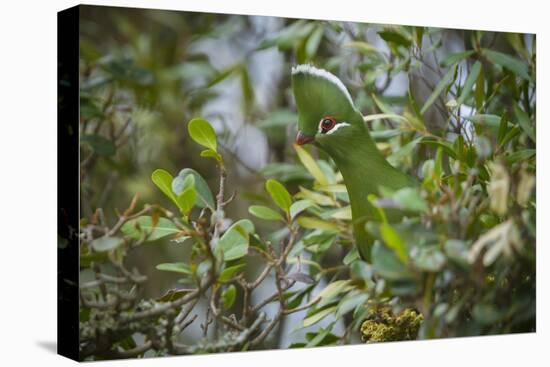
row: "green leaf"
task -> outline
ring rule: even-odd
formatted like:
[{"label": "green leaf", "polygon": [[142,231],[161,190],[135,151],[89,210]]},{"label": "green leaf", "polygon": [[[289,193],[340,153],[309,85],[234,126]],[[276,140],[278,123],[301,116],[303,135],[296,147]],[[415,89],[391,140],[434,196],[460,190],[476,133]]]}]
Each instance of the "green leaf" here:
[{"label": "green leaf", "polygon": [[411,46],[411,40],[406,38],[405,36],[397,32],[390,30],[383,30],[385,31],[378,32],[378,34],[381,38],[387,42],[406,47],[407,48]]},{"label": "green leaf", "polygon": [[215,130],[213,128],[207,120],[200,118],[195,118],[190,121],[188,125],[188,131],[192,139],[197,143],[217,153],[217,143]]},{"label": "green leaf", "polygon": [[332,306],[320,310],[315,312],[315,313],[305,318],[302,323],[302,327],[308,327],[313,325],[332,313],[337,310],[337,306]]},{"label": "green leaf", "polygon": [[341,339],[330,332],[332,327],[328,327],[326,328],[322,328],[316,333],[307,333],[306,338],[310,339],[308,343],[303,346],[303,348],[310,348],[316,346],[320,346],[334,344]]},{"label": "green leaf", "polygon": [[158,264],[156,267],[157,270],[173,272],[187,274],[193,274],[192,268],[188,265],[185,263],[181,262],[178,262],[174,263],[166,263]]},{"label": "green leaf", "polygon": [[393,110],[384,102],[374,94],[371,94],[371,96],[377,107],[381,110],[383,114],[390,115],[394,114]]},{"label": "green leaf", "polygon": [[322,307],[330,303],[337,295],[350,289],[350,280],[338,280],[328,284],[317,296],[322,300],[318,303],[318,307]]},{"label": "green leaf", "polygon": [[425,29],[423,28],[425,27],[414,27],[415,41],[416,45],[420,48],[422,47],[422,41]]},{"label": "green leaf", "polygon": [[350,292],[339,302],[338,307],[336,314],[336,319],[340,319],[344,315],[362,305],[369,299],[369,295],[365,293],[360,293],[358,294],[354,292]]},{"label": "green leaf", "polygon": [[300,146],[295,144],[294,147],[297,153],[299,159],[308,171],[320,185],[324,186],[329,184],[328,180],[318,165],[313,158],[304,148]]},{"label": "green leaf", "polygon": [[377,47],[366,42],[358,41],[353,41],[343,45],[343,47],[355,49],[361,53],[365,55],[374,55],[378,57],[382,57],[380,51]]},{"label": "green leaf", "polygon": [[302,227],[308,229],[318,229],[330,231],[338,231],[338,226],[334,223],[315,218],[311,217],[301,217],[297,219],[297,223]]},{"label": "green leaf", "polygon": [[364,261],[357,259],[350,264],[350,274],[353,279],[361,279],[367,282],[371,280],[373,275],[372,266]]},{"label": "green leaf", "polygon": [[509,70],[518,76],[529,81],[533,81],[529,73],[529,69],[528,65],[519,59],[503,53],[497,51],[486,49],[482,49],[483,54],[493,63],[498,65]]},{"label": "green leaf", "polygon": [[427,211],[428,207],[425,201],[421,196],[418,190],[409,186],[404,188],[400,189],[393,194],[392,198],[399,203],[401,208],[412,211],[416,211],[420,212]]},{"label": "green leaf", "polygon": [[418,143],[422,144],[429,145],[442,148],[448,156],[454,159],[457,159],[457,155],[451,144],[449,142],[440,140],[436,140],[430,137],[426,138],[424,138]]},{"label": "green leaf", "polygon": [[244,219],[242,219],[233,224],[222,236],[216,245],[216,253],[218,254],[223,253],[223,257],[225,261],[231,261],[243,257],[248,253],[249,241],[249,235],[254,232],[254,227],[251,221]]},{"label": "green leaf", "polygon": [[514,107],[514,111],[516,116],[518,120],[519,125],[526,135],[530,138],[533,143],[536,143],[536,138],[535,134],[534,125],[526,112],[524,111],[516,105]]},{"label": "green leaf", "polygon": [[508,131],[500,143],[500,145],[504,146],[519,134],[521,130],[519,126],[514,126],[513,128],[508,130]]},{"label": "green leaf", "polygon": [[103,118],[104,115],[103,112],[97,105],[93,99],[89,97],[84,97],[81,93],[80,100],[80,114],[81,118],[89,119],[96,118]]},{"label": "green leaf", "polygon": [[375,241],[372,250],[372,262],[374,270],[383,277],[390,280],[400,280],[411,279],[412,275],[405,265],[399,260],[394,252],[383,245],[379,241]]},{"label": "green leaf", "polygon": [[245,267],[245,264],[239,264],[227,268],[222,271],[219,276],[218,281],[223,283],[228,281],[238,272]]},{"label": "green leaf", "polygon": [[517,151],[510,154],[506,156],[506,161],[510,164],[516,163],[516,162],[528,160],[537,154],[535,149],[525,149],[523,150]]},{"label": "green leaf", "polygon": [[265,187],[272,199],[275,203],[279,207],[286,212],[288,212],[290,207],[292,203],[292,200],[290,195],[286,189],[281,183],[274,179],[270,179],[266,181]]},{"label": "green leaf", "polygon": [[253,205],[248,208],[249,213],[261,219],[268,220],[272,221],[283,220],[283,217],[279,213],[272,209],[268,207],[260,205]]},{"label": "green leaf", "polygon": [[474,84],[478,78],[481,71],[481,63],[477,60],[472,67],[470,73],[467,78],[462,89],[461,93],[456,102],[459,106],[463,104],[467,99],[470,95]]},{"label": "green leaf", "polygon": [[302,302],[305,296],[309,294],[312,290],[314,286],[312,285],[313,286],[308,286],[299,291],[290,291],[286,293],[285,292],[284,298],[288,300],[287,307],[289,309],[293,309],[299,306]]},{"label": "green leaf", "polygon": [[439,96],[448,86],[452,82],[454,75],[456,71],[456,68],[451,68],[440,81],[436,86],[433,91],[428,98],[421,109],[421,114],[424,114],[427,110],[436,100]]},{"label": "green leaf", "polygon": [[438,272],[442,270],[446,262],[446,258],[444,254],[439,250],[433,246],[428,247],[423,247],[419,249],[417,254],[413,258],[414,265],[418,268],[424,271],[431,272]]},{"label": "green leaf", "polygon": [[172,302],[178,299],[179,299],[190,292],[190,290],[188,289],[170,289],[163,295],[160,298],[156,299],[159,302]]},{"label": "green leaf", "polygon": [[306,248],[309,252],[318,253],[327,251],[331,247],[334,242],[336,238],[336,233],[333,231],[322,231],[322,229],[317,229],[303,238],[303,243]]},{"label": "green leaf", "polygon": [[[352,213],[351,206],[347,206],[343,207],[332,210],[324,213],[325,214],[329,214],[329,218],[345,220],[352,220]],[[323,219],[327,217],[323,215]]]},{"label": "green leaf", "polygon": [[187,177],[191,175],[194,177],[194,184],[196,191],[197,196],[196,205],[202,208],[208,207],[213,211],[215,207],[215,203],[213,195],[208,185],[202,176],[198,172],[190,168],[186,168],[181,170],[176,178],[174,178],[171,184],[172,192],[179,196],[187,187],[183,184],[190,181],[186,181]]},{"label": "green leaf", "polygon": [[478,77],[476,81],[475,94],[475,103],[477,111],[481,111],[485,101],[485,74],[482,66]]},{"label": "green leaf", "polygon": [[[194,185],[187,188],[177,197],[176,201],[178,206],[183,215],[188,215],[196,203],[197,195]],[[194,176],[188,176],[192,178]]]},{"label": "green leaf", "polygon": [[240,83],[241,89],[244,105],[244,111],[250,111],[252,104],[254,101],[254,93],[249,74],[246,62],[242,62],[239,68],[239,74],[238,72]]},{"label": "green leaf", "polygon": [[392,165],[395,166],[404,158],[407,156],[410,156],[412,152],[416,146],[422,139],[422,137],[418,137],[401,147],[396,151],[391,154],[391,155],[387,157],[388,162]]},{"label": "green leaf", "polygon": [[265,166],[260,172],[263,176],[271,178],[277,177],[281,182],[287,182],[295,180],[308,180],[311,178],[310,175],[305,168],[301,164],[281,163],[270,163]]},{"label": "green leaf", "polygon": [[497,141],[500,146],[506,134],[508,131],[508,124],[507,115],[505,111],[502,116],[500,121],[498,134],[497,137]]},{"label": "green leaf", "polygon": [[294,47],[297,43],[303,41],[312,31],[315,26],[316,22],[310,22],[302,19],[294,22],[289,25],[281,30],[275,37],[264,40],[260,45],[258,49],[263,49],[275,46],[275,45],[279,47],[279,49],[284,50]]},{"label": "green leaf", "polygon": [[218,71],[215,76],[211,79],[209,81],[205,87],[210,88],[219,83],[225,80],[236,73],[239,69],[239,64],[237,64],[229,67],[224,70]]},{"label": "green leaf", "polygon": [[393,113],[382,113],[378,114],[374,114],[368,115],[363,118],[364,122],[366,122],[383,119],[390,119],[395,121],[399,123],[404,122],[408,122],[407,118],[404,117],[400,115]]},{"label": "green leaf", "polygon": [[230,309],[234,303],[236,296],[236,287],[232,284],[231,284],[224,290],[221,296],[223,304],[224,309]]},{"label": "green leaf", "polygon": [[222,160],[222,156],[218,153],[217,152],[210,149],[205,149],[207,150],[203,150],[200,154],[201,157],[212,158],[214,158],[216,161],[221,162]]},{"label": "green leaf", "polygon": [[307,189],[302,187],[300,187],[300,192],[297,196],[304,198],[318,205],[325,206],[333,206],[335,205],[335,201],[330,197]]},{"label": "green leaf", "polygon": [[383,222],[380,226],[380,230],[382,238],[387,246],[392,249],[400,260],[404,263],[406,263],[408,259],[407,248],[404,241],[396,230],[387,222]]},{"label": "green leaf", "polygon": [[344,265],[349,265],[354,261],[360,259],[360,256],[356,246],[354,246],[346,255],[342,261]]},{"label": "green leaf", "polygon": [[493,128],[499,128],[501,120],[501,117],[496,115],[488,114],[475,114],[477,115],[469,116],[465,116],[463,117],[475,123]]},{"label": "green leaf", "polygon": [[121,231],[128,236],[138,240],[148,235],[147,241],[153,241],[172,235],[176,234],[181,232],[172,221],[166,218],[158,218],[155,226],[153,223],[153,218],[149,216],[141,216],[127,222],[122,226]]},{"label": "green leaf", "polygon": [[305,47],[306,56],[308,60],[311,60],[316,54],[324,34],[324,28],[321,24],[311,33],[306,42]]},{"label": "green leaf", "polygon": [[445,68],[455,64],[469,57],[475,53],[475,51],[473,50],[469,50],[467,51],[455,53],[450,54],[440,62],[440,65]]},{"label": "green leaf", "polygon": [[156,169],[152,174],[151,178],[154,184],[169,198],[177,205],[177,200],[176,196],[172,190],[172,184],[173,178],[170,173],[162,169]]},{"label": "green leaf", "polygon": [[103,136],[95,134],[85,134],[80,137],[80,142],[88,144],[93,150],[97,154],[101,156],[107,157],[112,156],[116,153],[116,147],[112,140],[108,139]]},{"label": "green leaf", "polygon": [[304,199],[303,200],[299,200],[295,202],[291,205],[289,210],[291,218],[292,219],[293,219],[299,214],[310,207],[314,205],[310,200]]},{"label": "green leaf", "polygon": [[465,241],[456,239],[448,239],[444,245],[444,249],[446,254],[449,259],[465,267],[469,266],[468,257],[468,253],[469,249]]},{"label": "green leaf", "polygon": [[123,239],[116,237],[104,236],[96,239],[92,240],[90,244],[92,248],[96,251],[101,252],[111,251],[119,246],[123,243]]},{"label": "green leaf", "polygon": [[418,103],[412,89],[412,82],[413,81],[409,80],[409,84],[407,92],[407,94],[409,105],[414,114],[418,120],[419,120],[423,123],[422,119],[422,115],[419,108]]}]

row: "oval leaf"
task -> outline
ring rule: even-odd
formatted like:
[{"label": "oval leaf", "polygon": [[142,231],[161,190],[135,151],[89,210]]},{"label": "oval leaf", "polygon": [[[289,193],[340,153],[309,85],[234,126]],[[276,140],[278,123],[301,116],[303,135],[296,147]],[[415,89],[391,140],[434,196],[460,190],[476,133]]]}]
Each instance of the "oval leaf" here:
[{"label": "oval leaf", "polygon": [[219,254],[223,253],[223,257],[225,261],[235,260],[244,256],[248,253],[249,241],[249,235],[254,231],[254,227],[251,221],[245,219],[236,222],[225,232],[216,245],[216,253]]},{"label": "oval leaf", "polygon": [[297,153],[298,157],[304,166],[319,184],[323,186],[328,185],[328,180],[318,165],[310,154],[302,147],[298,145],[293,145]]},{"label": "oval leaf", "polygon": [[321,310],[309,316],[304,319],[302,325],[303,327],[307,327],[313,325],[321,320],[325,317],[337,310],[337,306],[332,306]]},{"label": "oval leaf", "polygon": [[505,68],[509,70],[518,76],[522,78],[531,81],[533,80],[529,74],[529,66],[521,60],[506,54],[496,51],[487,49],[483,49],[483,54],[493,63]]},{"label": "oval leaf", "polygon": [[251,214],[261,219],[268,220],[272,221],[283,220],[283,218],[279,213],[272,209],[268,207],[260,205],[252,205],[254,206],[250,206],[248,210],[250,214]]},{"label": "oval leaf", "polygon": [[166,263],[158,264],[156,267],[157,270],[173,272],[181,273],[186,274],[191,274],[193,273],[192,268],[188,265],[182,262],[178,262],[176,263]]},{"label": "oval leaf", "polygon": [[336,224],[316,218],[310,217],[301,217],[297,219],[297,223],[302,227],[308,229],[318,229],[330,231],[338,231],[338,227]]},{"label": "oval leaf", "polygon": [[303,200],[299,200],[293,203],[290,208],[289,210],[291,218],[293,219],[299,214],[310,207],[314,205],[313,204],[310,200],[304,199]]},{"label": "oval leaf", "polygon": [[166,218],[158,218],[155,224],[152,217],[148,216],[141,216],[137,218],[129,221],[122,226],[121,231],[126,235],[138,240],[145,237],[147,234],[147,241],[152,241],[181,232],[172,221]]},{"label": "oval leaf", "polygon": [[405,243],[397,231],[386,222],[383,222],[380,226],[380,232],[383,239],[386,245],[393,250],[399,259],[404,263],[406,262],[408,258],[407,249]]},{"label": "oval leaf", "polygon": [[196,205],[202,208],[208,207],[214,211],[215,203],[213,195],[207,183],[201,175],[196,171],[190,168],[186,168],[181,170],[176,178],[173,179],[171,186],[173,191],[176,195],[180,195],[186,188],[186,180],[188,176],[192,175],[194,178],[195,187],[197,196]]},{"label": "oval leaf", "polygon": [[292,204],[292,199],[290,195],[286,189],[281,183],[274,179],[269,179],[266,183],[266,189],[269,193],[272,199],[275,203],[279,207],[286,212],[288,212],[290,207]]},{"label": "oval leaf", "polygon": [[378,241],[376,241],[373,246],[372,251],[372,263],[374,271],[383,277],[390,280],[403,280],[410,279],[413,277],[411,273],[390,249],[383,245]]},{"label": "oval leaf", "polygon": [[[177,203],[180,210],[184,215],[188,215],[191,210],[194,206],[197,198],[196,191],[194,185],[184,190],[177,198]],[[189,176],[192,177],[194,176]]]},{"label": "oval leaf", "polygon": [[477,61],[472,67],[469,75],[468,76],[462,89],[462,91],[456,102],[458,106],[459,105],[463,104],[467,99],[471,93],[474,84],[478,78],[481,71],[481,62]]},{"label": "oval leaf", "polygon": [[104,252],[112,250],[116,248],[123,243],[122,239],[116,237],[104,236],[99,238],[98,238],[91,241],[91,245],[94,250],[100,252]]},{"label": "oval leaf", "polygon": [[427,110],[436,100],[443,91],[451,82],[455,73],[456,68],[451,68],[440,81],[435,88],[424,104],[420,112],[424,114]]},{"label": "oval leaf", "polygon": [[177,205],[176,196],[172,190],[172,184],[173,178],[171,174],[165,170],[161,169],[156,169],[152,174],[151,178],[155,185],[169,198]]},{"label": "oval leaf", "polygon": [[213,128],[207,120],[200,118],[195,118],[189,122],[188,127],[188,131],[192,139],[197,143],[217,153],[217,143],[215,130]]},{"label": "oval leaf", "polygon": [[238,272],[242,269],[244,268],[245,264],[239,264],[227,268],[222,271],[219,276],[218,281],[223,283],[228,281]]},{"label": "oval leaf", "polygon": [[221,298],[222,298],[224,309],[228,309],[231,308],[234,303],[236,296],[236,287],[232,284],[226,288],[222,294]]}]

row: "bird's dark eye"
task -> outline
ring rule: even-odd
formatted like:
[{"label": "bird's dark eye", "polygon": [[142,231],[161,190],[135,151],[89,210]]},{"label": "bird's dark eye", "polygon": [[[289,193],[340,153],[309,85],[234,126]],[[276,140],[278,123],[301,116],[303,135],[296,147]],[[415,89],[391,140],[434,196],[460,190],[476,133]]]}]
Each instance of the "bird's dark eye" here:
[{"label": "bird's dark eye", "polygon": [[322,119],[320,123],[320,129],[322,133],[325,133],[331,130],[336,124],[336,120],[332,117],[327,116]]}]

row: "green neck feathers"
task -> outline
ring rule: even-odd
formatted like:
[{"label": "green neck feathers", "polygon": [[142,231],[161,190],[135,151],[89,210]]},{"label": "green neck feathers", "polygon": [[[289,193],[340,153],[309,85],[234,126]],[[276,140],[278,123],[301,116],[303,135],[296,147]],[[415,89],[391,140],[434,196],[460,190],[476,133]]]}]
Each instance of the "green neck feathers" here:
[{"label": "green neck feathers", "polygon": [[370,260],[370,250],[372,240],[368,237],[365,227],[366,220],[379,219],[377,210],[373,207],[368,199],[369,194],[378,194],[381,186],[396,190],[408,186],[414,185],[413,179],[390,165],[379,151],[366,128],[357,128],[353,125],[343,129],[345,133],[335,135],[332,139],[315,144],[328,153],[335,162],[343,177],[349,195],[353,221],[354,233],[358,249],[363,259]]}]

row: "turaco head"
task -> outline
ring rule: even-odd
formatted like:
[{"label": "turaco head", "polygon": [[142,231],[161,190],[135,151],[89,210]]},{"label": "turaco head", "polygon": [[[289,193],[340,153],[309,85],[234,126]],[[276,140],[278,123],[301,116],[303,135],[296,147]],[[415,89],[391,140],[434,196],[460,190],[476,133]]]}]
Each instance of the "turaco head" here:
[{"label": "turaco head", "polygon": [[364,134],[366,130],[361,113],[356,108],[348,91],[342,82],[333,74],[325,70],[303,63],[292,68],[292,87],[299,117],[298,126],[298,132],[295,142],[299,145],[311,143],[330,151],[331,146],[343,144],[349,138]]}]

